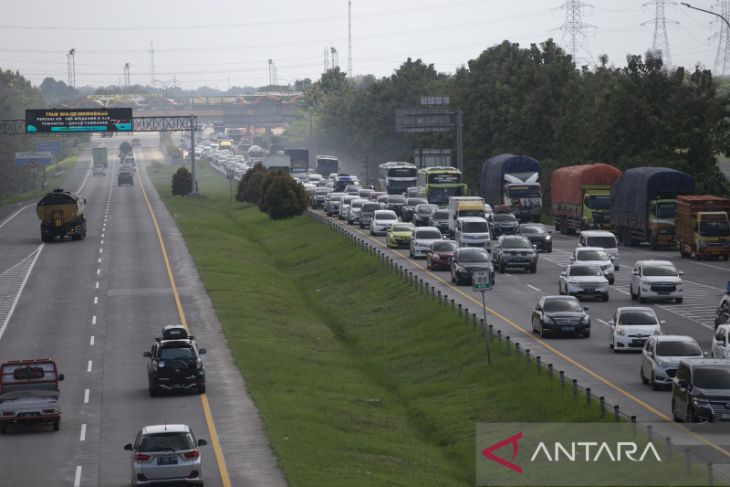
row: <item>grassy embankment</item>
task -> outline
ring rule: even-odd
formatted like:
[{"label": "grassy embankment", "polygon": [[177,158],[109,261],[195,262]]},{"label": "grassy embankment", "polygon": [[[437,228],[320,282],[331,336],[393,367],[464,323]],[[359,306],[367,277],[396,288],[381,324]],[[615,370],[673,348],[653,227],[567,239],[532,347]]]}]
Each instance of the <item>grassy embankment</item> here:
[{"label": "grassy embankment", "polygon": [[373,256],[360,251],[326,227],[306,217],[274,222],[251,206],[230,201],[228,182],[206,166],[199,171],[201,199],[189,199],[170,196],[171,169],[166,167],[151,176],[185,238],[223,327],[237,364],[246,378],[248,389],[259,408],[281,467],[291,485],[341,486],[374,485],[474,485],[476,422],[511,422],[534,421],[569,422],[600,421],[598,409],[560,389],[557,381],[526,367],[525,360],[495,349],[493,366],[486,365],[484,341],[450,311],[418,293],[390,273]]},{"label": "grassy embankment", "polygon": [[[40,189],[42,178],[42,170],[37,173],[37,185],[38,189],[4,198],[0,198],[0,206],[11,204],[31,199],[39,198],[47,192],[58,187],[62,187],[62,183],[68,175],[69,171],[74,167],[78,159],[78,155],[74,155],[60,161],[46,168],[46,172],[48,183],[47,189]],[[62,170],[57,176],[56,173],[60,170]],[[66,189],[77,189],[75,188],[63,188]]]}]

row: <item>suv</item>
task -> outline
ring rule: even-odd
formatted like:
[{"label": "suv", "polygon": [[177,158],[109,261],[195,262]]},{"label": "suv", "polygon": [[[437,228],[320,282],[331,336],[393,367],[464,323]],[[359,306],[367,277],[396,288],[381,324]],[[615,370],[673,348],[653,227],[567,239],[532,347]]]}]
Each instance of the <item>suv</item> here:
[{"label": "suv", "polygon": [[362,205],[360,212],[359,219],[359,224],[360,228],[369,227],[375,211],[381,209],[382,207],[381,205],[373,201],[368,201]]},{"label": "suv", "polygon": [[492,253],[492,259],[496,268],[500,273],[504,273],[510,267],[520,267],[529,272],[535,273],[537,268],[538,254],[536,250],[527,237],[516,235],[501,235],[498,240],[495,248]]},{"label": "suv", "polygon": [[388,198],[386,200],[386,209],[392,210],[399,216],[402,214],[403,208],[406,202],[406,198],[402,195],[388,195]]},{"label": "suv", "polygon": [[654,390],[658,390],[662,386],[671,386],[674,377],[681,358],[704,358],[703,352],[695,339],[689,336],[671,335],[650,336],[643,350],[640,371],[640,377],[643,384],[651,384]]},{"label": "suv", "polygon": [[616,237],[612,232],[603,230],[585,230],[580,232],[578,240],[578,247],[599,247],[604,249],[613,263],[615,271],[619,269],[618,258],[619,260],[618,245]]},{"label": "suv", "polygon": [[124,167],[122,167],[118,174],[118,186],[125,184],[134,185],[133,174],[132,172]]},{"label": "suv", "polygon": [[702,421],[718,422],[725,421],[730,421],[730,371],[727,360],[709,359],[681,359],[672,384],[672,414],[675,421],[697,422]]},{"label": "suv", "polygon": [[156,337],[149,353],[144,351],[143,356],[150,359],[147,368],[149,393],[152,397],[157,396],[160,390],[189,390],[195,387],[202,395],[206,390],[204,366],[200,356],[207,352],[202,348],[198,348],[194,337],[188,334],[187,330],[179,325],[170,325],[163,328],[162,337]]},{"label": "suv", "polygon": [[678,272],[674,265],[670,261],[652,260],[645,260],[636,262],[633,270],[630,283],[630,294],[633,301],[638,299],[641,303],[648,299],[663,300],[672,300],[679,304],[683,302],[683,293],[682,278],[683,272]]}]

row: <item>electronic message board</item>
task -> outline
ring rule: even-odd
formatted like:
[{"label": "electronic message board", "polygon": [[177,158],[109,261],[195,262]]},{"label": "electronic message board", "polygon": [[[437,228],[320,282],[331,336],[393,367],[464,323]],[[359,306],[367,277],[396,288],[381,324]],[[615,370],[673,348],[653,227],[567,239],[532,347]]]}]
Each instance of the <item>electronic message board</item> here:
[{"label": "electronic message board", "polygon": [[53,133],[76,132],[132,132],[132,108],[82,109],[32,109],[26,110],[25,127],[27,133]]}]

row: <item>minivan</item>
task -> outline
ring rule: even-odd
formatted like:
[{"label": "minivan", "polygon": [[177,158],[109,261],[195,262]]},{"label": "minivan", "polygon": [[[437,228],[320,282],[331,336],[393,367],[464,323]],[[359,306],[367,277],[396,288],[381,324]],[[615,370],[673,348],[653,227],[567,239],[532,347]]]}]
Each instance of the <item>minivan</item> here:
[{"label": "minivan", "polygon": [[455,226],[454,238],[461,247],[472,246],[485,248],[491,251],[491,238],[489,232],[488,222],[483,218],[479,217],[462,217],[456,219]]},{"label": "minivan", "polygon": [[619,270],[619,263],[618,242],[616,237],[612,232],[603,230],[584,230],[579,233],[578,247],[600,247],[604,249],[610,258],[614,265],[615,270]]},{"label": "minivan", "polygon": [[681,360],[672,384],[672,414],[675,421],[696,422],[706,421],[715,422],[730,421],[730,361],[726,360],[699,358]]}]

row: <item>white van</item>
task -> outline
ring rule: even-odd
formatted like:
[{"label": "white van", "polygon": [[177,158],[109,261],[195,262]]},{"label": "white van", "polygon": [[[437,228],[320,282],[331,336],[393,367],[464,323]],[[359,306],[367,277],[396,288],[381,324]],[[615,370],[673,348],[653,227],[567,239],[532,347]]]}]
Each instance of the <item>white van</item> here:
[{"label": "white van", "polygon": [[491,238],[489,232],[488,222],[483,218],[479,217],[462,217],[456,219],[454,238],[461,247],[472,246],[481,247],[491,251]]},{"label": "white van", "polygon": [[614,265],[615,270],[619,270],[619,261],[618,242],[615,235],[612,232],[603,230],[584,230],[579,233],[578,247],[599,247],[604,249],[610,258]]}]

